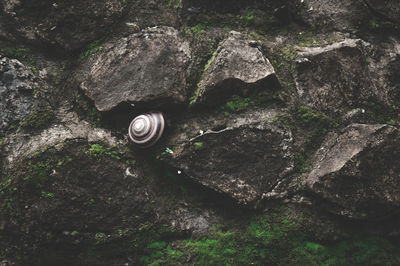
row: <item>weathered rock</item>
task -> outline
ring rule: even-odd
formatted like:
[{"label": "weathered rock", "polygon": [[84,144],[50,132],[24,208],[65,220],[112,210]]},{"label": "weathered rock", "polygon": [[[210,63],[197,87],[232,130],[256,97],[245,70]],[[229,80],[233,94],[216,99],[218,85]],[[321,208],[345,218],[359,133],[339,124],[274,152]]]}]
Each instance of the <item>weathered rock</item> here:
[{"label": "weathered rock", "polygon": [[[0,207],[0,235],[2,239],[1,248],[3,252],[12,253],[24,246],[24,254],[28,255],[34,252],[49,252],[45,258],[37,258],[37,262],[24,262],[22,258],[18,257],[18,264],[52,264],[53,257],[62,256],[66,254],[57,243],[61,243],[72,248],[81,247],[79,252],[74,253],[76,257],[80,252],[84,252],[88,243],[102,243],[119,239],[131,229],[130,224],[139,227],[146,221],[149,225],[156,223],[155,212],[151,202],[154,198],[140,168],[132,166],[124,160],[118,159],[118,153],[98,144],[90,144],[84,139],[77,139],[69,141],[60,142],[57,148],[51,148],[43,153],[38,153],[32,158],[27,158],[12,168],[7,170],[5,179],[1,180]],[[80,259],[65,257],[69,262]],[[129,171],[130,175],[126,176],[125,171]]]},{"label": "weathered rock", "polygon": [[207,209],[203,210],[194,208],[185,202],[183,203],[180,202],[175,205],[170,215],[171,223],[172,227],[180,231],[186,232],[190,232],[194,236],[199,236],[204,235],[211,226],[221,221],[221,219],[217,219],[218,216],[211,210]]},{"label": "weathered rock", "polygon": [[16,127],[22,119],[34,114],[36,112],[42,112],[49,109],[49,103],[42,98],[42,92],[48,90],[49,86],[42,80],[35,75],[30,68],[27,67],[17,60],[0,56],[0,132],[0,136],[4,135],[7,130],[11,127]]},{"label": "weathered rock", "polygon": [[198,85],[193,101],[197,103],[208,103],[206,104],[219,103],[229,95],[238,94],[246,94],[247,90],[262,89],[273,89],[279,86],[273,67],[268,60],[261,52],[256,41],[247,40],[242,34],[232,31],[229,36],[220,46],[217,50],[215,55],[211,58],[206,67],[202,78]]},{"label": "weathered rock", "polygon": [[366,17],[370,17],[371,15],[367,7],[363,1],[353,0],[305,0],[303,1],[299,1],[299,10],[297,14],[307,23],[310,25],[320,27],[322,26],[326,28],[331,27],[337,30],[345,31],[353,31],[359,28],[365,20]]},{"label": "weathered rock", "polygon": [[[347,39],[324,47],[310,47],[302,48],[296,59],[297,67],[295,75],[295,80],[297,92],[303,104],[324,112],[333,117],[340,117],[347,121],[357,108],[362,112],[356,118],[351,120],[355,122],[368,122],[371,118],[376,123],[384,123],[391,119],[383,116],[395,116],[392,109],[400,104],[400,93],[398,89],[397,74],[400,64],[400,44],[394,39],[380,43],[379,49],[371,44],[358,39]],[[377,119],[378,112],[381,117]]]},{"label": "weathered rock", "polygon": [[139,105],[149,104],[152,108],[163,106],[170,106],[176,103],[183,103],[186,99],[186,80],[188,72],[190,56],[189,44],[178,36],[178,31],[170,27],[153,27],[114,42],[106,43],[102,52],[96,56],[90,57],[83,67],[83,76],[79,77],[81,87],[89,97],[93,99],[98,110],[107,111],[124,102],[132,102]]},{"label": "weathered rock", "polygon": [[236,201],[245,204],[253,204],[262,199],[263,195],[268,192],[293,169],[293,155],[291,147],[292,138],[291,133],[288,129],[270,123],[277,113],[276,109],[275,110],[255,111],[233,117],[228,121],[220,120],[214,116],[203,121],[199,119],[188,120],[171,134],[172,145],[176,144],[172,153],[165,153],[161,155],[160,159],[169,165],[175,167],[181,173],[209,188],[227,195]]},{"label": "weathered rock", "polygon": [[107,29],[111,25],[121,16],[124,6],[123,2],[118,0],[84,1],[69,1],[63,0],[55,2],[54,1],[28,0],[1,0],[2,12],[11,20],[8,24],[9,31],[15,32],[24,38],[37,44],[42,43],[57,45],[68,50],[74,50],[101,36]]},{"label": "weathered rock", "polygon": [[100,128],[92,128],[89,122],[81,120],[78,117],[75,113],[67,112],[61,108],[57,115],[59,118],[59,122],[42,131],[39,135],[33,135],[28,137],[24,134],[17,133],[13,134],[10,134],[4,142],[4,153],[6,164],[6,168],[12,168],[14,164],[31,157],[37,152],[42,152],[52,148],[62,148],[65,142],[73,140],[85,139],[89,142],[101,142],[106,144],[111,147],[126,144],[128,140],[119,140],[112,136],[111,132]]},{"label": "weathered rock", "polygon": [[393,109],[393,106],[400,106],[400,80],[398,74],[400,70],[400,41],[393,38],[391,38],[386,42],[381,42],[376,48],[372,49],[371,55],[368,59],[368,66],[371,80],[372,80],[375,88],[377,88],[377,92],[378,102],[386,106],[389,110]]},{"label": "weathered rock", "polygon": [[392,126],[382,125],[351,124],[340,134],[332,133],[325,141],[314,157],[311,172],[305,176],[307,187],[312,191],[330,203],[329,210],[335,213],[349,217],[370,219],[379,218],[389,215],[400,208],[400,154],[399,150],[400,138],[400,131]]},{"label": "weathered rock", "polygon": [[344,41],[324,47],[303,48],[296,59],[297,65],[297,71],[295,79],[298,94],[302,102],[306,105],[327,113],[333,116],[340,116],[352,109],[368,105],[371,99],[377,99],[380,93],[371,80],[367,62],[366,61],[367,56],[362,51],[367,44],[361,40],[357,39],[345,39]]},{"label": "weathered rock", "polygon": [[364,1],[368,6],[369,8],[378,13],[381,17],[385,18],[390,21],[395,23],[400,24],[400,6],[397,0],[366,0]]}]

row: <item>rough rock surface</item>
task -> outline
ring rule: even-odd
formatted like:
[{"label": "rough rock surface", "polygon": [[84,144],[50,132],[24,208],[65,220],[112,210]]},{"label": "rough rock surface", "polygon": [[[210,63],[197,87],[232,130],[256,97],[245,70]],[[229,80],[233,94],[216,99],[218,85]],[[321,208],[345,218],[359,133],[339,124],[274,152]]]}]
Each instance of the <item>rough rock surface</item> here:
[{"label": "rough rock surface", "polygon": [[377,97],[379,102],[389,107],[398,106],[400,103],[400,82],[397,74],[400,69],[400,41],[393,39],[389,43],[383,44],[378,47],[374,47],[370,53],[372,57],[367,57],[369,72],[371,81],[373,82],[374,88],[377,88]]},{"label": "rough rock surface", "polygon": [[[61,108],[59,112],[60,122],[34,136],[22,135],[18,133],[8,136],[5,143],[6,163],[2,173],[3,177],[0,187],[0,202],[9,207],[0,209],[0,235],[3,240],[0,247],[3,251],[12,253],[17,246],[25,245],[25,255],[44,248],[52,251],[44,257],[40,256],[24,263],[38,265],[57,263],[61,258],[81,265],[83,259],[86,263],[92,264],[86,249],[88,245],[100,245],[114,242],[122,245],[126,238],[139,234],[154,234],[153,227],[162,227],[171,234],[193,233],[199,235],[205,234],[210,227],[221,220],[215,212],[194,202],[190,198],[180,196],[165,179],[159,179],[152,167],[145,162],[137,163],[135,155],[126,151],[127,145],[126,140],[117,139],[107,130],[93,127],[86,121],[79,120],[77,115]],[[124,254],[125,250],[119,256],[117,264],[132,262],[139,263],[139,256],[131,258]],[[136,238],[127,247],[131,252],[140,247],[141,239]],[[62,248],[65,244],[74,250],[76,255],[72,258],[70,253]],[[41,239],[47,239],[61,244],[55,244],[49,247]],[[31,242],[30,237],[36,238]]]},{"label": "rough rock surface", "polygon": [[16,126],[21,120],[35,112],[42,111],[49,107],[48,103],[40,97],[43,94],[40,92],[47,90],[49,87],[44,81],[40,79],[33,73],[31,69],[27,67],[17,60],[0,56],[0,132],[0,136],[4,135],[11,126]]},{"label": "rough rock surface", "polygon": [[365,18],[370,16],[369,10],[363,1],[353,0],[333,0],[329,1],[321,0],[305,0],[300,2],[300,10],[298,14],[301,16],[304,21],[313,26],[331,27],[338,30],[347,31],[353,31],[361,26],[365,19]]},{"label": "rough rock surface", "polygon": [[330,45],[325,47],[305,48],[299,53],[296,60],[297,64],[296,83],[298,94],[304,104],[335,116],[341,115],[351,109],[368,105],[369,100],[376,98],[379,93],[371,80],[367,62],[366,61],[366,56],[363,52],[363,48],[366,44],[362,41],[358,39],[345,39],[344,41]]},{"label": "rough rock surface", "polygon": [[[400,118],[400,31],[398,23],[399,1],[346,0],[144,0],[54,1],[0,0],[0,197],[0,265],[226,265],[398,265],[400,260],[399,136]],[[134,116],[153,110],[163,111],[166,123],[162,138],[152,148],[140,150],[129,142],[127,129]],[[190,106],[188,97],[198,89],[192,100],[199,105]]]},{"label": "rough rock surface", "polygon": [[81,139],[85,139],[89,142],[101,142],[106,144],[110,147],[126,144],[126,140],[119,140],[112,136],[111,132],[100,128],[92,128],[89,122],[80,120],[75,113],[67,112],[62,108],[58,111],[59,123],[52,126],[44,130],[38,135],[31,136],[18,133],[12,134],[7,137],[5,149],[6,159],[6,168],[11,168],[19,160],[29,158],[39,151],[45,151],[51,148],[62,148],[64,142]]},{"label": "rough rock surface", "polygon": [[[131,168],[124,162],[103,154],[99,151],[93,150],[84,139],[63,142],[63,149],[51,149],[7,171],[8,176],[13,176],[3,183],[1,196],[2,202],[9,202],[9,209],[2,210],[0,217],[2,240],[7,239],[8,247],[1,244],[1,248],[9,251],[13,249],[14,245],[21,245],[26,238],[26,231],[36,239],[33,244],[27,245],[24,253],[29,253],[45,244],[41,239],[55,239],[79,248],[86,248],[81,243],[111,240],[118,237],[117,228],[123,232],[127,231],[126,223],[133,221],[138,227],[145,217],[151,218],[154,214],[154,210],[151,206],[151,201],[154,197],[149,191],[147,182],[143,182],[144,176],[137,168]],[[51,247],[52,252],[47,255],[46,262],[51,264],[61,258],[64,253],[56,244]],[[35,265],[41,264],[41,259],[37,258],[29,262]],[[118,188],[118,194],[108,189],[110,187]],[[87,230],[97,232],[96,234],[83,234]],[[123,171],[128,167],[130,175],[126,176]]]},{"label": "rough rock surface", "polygon": [[400,156],[398,146],[400,142],[400,132],[394,127],[383,125],[352,124],[344,129],[343,133],[330,135],[315,155],[311,172],[306,177],[306,183],[309,189],[334,205],[331,210],[342,215],[355,218],[367,218],[372,219],[386,216],[398,209],[400,205],[400,178],[399,174]]},{"label": "rough rock surface", "polygon": [[395,0],[381,0],[383,1],[377,0],[365,0],[365,2],[368,6],[370,8],[374,11],[379,13],[379,15],[388,20],[395,23],[400,24],[400,8],[397,1]]},{"label": "rough rock surface", "polygon": [[0,4],[3,13],[10,21],[6,25],[8,30],[16,33],[29,41],[38,44],[42,43],[56,45],[68,50],[74,50],[101,36],[107,29],[111,25],[121,16],[124,6],[123,2],[118,0],[82,1],[48,1],[36,0],[38,1],[24,0],[2,0]]},{"label": "rough rock surface", "polygon": [[[399,66],[400,45],[396,40],[389,44],[383,44],[380,50],[368,43],[360,39],[343,39],[345,40],[322,47],[304,47],[298,53],[296,59],[296,64],[295,81],[297,92],[303,104],[324,112],[334,117],[340,117],[359,108],[369,112],[379,104],[389,109],[400,104],[400,96],[396,79]],[[388,121],[378,121],[383,123]]]},{"label": "rough rock surface", "polygon": [[210,103],[221,102],[227,95],[238,94],[246,94],[247,90],[258,89],[272,90],[277,87],[278,83],[276,78],[274,69],[267,58],[259,50],[257,42],[246,39],[241,33],[232,31],[227,39],[223,41],[221,45],[207,64],[205,71],[195,94],[194,102]]},{"label": "rough rock surface", "polygon": [[174,167],[192,179],[211,189],[222,192],[237,201],[244,204],[253,204],[260,200],[264,194],[268,192],[293,169],[293,155],[291,147],[292,138],[290,130],[266,122],[272,121],[276,114],[277,110],[267,110],[233,117],[231,122],[222,126],[206,124],[201,125],[198,121],[185,121],[185,125],[190,125],[191,130],[186,132],[191,132],[192,136],[198,134],[187,141],[186,135],[175,136],[174,141],[179,144],[175,147],[173,153],[164,153],[161,160]]},{"label": "rough rock surface", "polygon": [[190,54],[189,45],[178,35],[178,31],[170,27],[153,27],[113,42],[104,44],[104,50],[98,55],[90,58],[84,65],[84,76],[79,78],[81,87],[90,98],[94,100],[96,106],[99,111],[107,111],[124,102],[132,102],[141,106],[151,103],[153,108],[157,105],[161,106],[166,105],[170,106],[177,103],[183,103],[186,99],[186,81],[190,60]]}]

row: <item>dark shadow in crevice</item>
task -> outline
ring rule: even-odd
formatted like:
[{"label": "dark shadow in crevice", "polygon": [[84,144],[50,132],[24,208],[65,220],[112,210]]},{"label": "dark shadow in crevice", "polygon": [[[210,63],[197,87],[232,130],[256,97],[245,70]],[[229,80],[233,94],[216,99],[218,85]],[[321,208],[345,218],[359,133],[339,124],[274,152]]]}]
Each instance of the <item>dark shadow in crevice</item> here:
[{"label": "dark shadow in crevice", "polygon": [[400,221],[400,209],[396,212],[385,215],[377,218],[368,219],[354,219],[334,213],[328,210],[341,208],[340,206],[325,199],[324,199],[317,194],[309,190],[306,190],[302,192],[304,196],[308,197],[313,201],[313,205],[318,211],[331,220],[336,222],[341,225],[339,226],[345,229],[345,231],[358,234],[363,234],[367,233],[371,235],[381,236],[389,239],[393,241],[400,241],[400,229],[397,230],[397,234],[393,235],[389,232],[397,229]]},{"label": "dark shadow in crevice", "polygon": [[[241,204],[224,192],[214,190],[192,179],[176,168],[161,162],[159,162],[151,158],[151,163],[154,167],[156,175],[160,182],[160,184],[164,184],[162,189],[169,189],[174,190],[183,186],[186,191],[183,196],[189,201],[199,204],[204,208],[208,208],[216,210],[218,214],[230,216],[251,216],[261,211],[259,210],[255,210],[253,204],[245,205]],[[176,193],[182,193],[179,189]]]}]

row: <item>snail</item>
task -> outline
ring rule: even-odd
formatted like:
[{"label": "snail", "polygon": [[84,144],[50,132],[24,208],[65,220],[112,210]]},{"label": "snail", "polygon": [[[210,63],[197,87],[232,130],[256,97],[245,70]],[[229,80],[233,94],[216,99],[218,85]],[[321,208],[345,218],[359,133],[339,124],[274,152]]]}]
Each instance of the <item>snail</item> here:
[{"label": "snail", "polygon": [[128,131],[130,140],[139,147],[146,148],[152,146],[160,139],[165,127],[165,123],[163,115],[161,112],[152,112],[140,115],[134,118],[130,124]]}]

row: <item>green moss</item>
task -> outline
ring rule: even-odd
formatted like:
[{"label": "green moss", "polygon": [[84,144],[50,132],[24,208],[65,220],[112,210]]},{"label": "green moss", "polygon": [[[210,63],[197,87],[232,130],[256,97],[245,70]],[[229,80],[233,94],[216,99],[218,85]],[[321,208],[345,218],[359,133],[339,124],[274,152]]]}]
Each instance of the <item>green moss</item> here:
[{"label": "green moss", "polygon": [[70,234],[71,236],[75,236],[79,234],[80,233],[76,230],[73,230]]},{"label": "green moss", "polygon": [[237,16],[240,24],[243,26],[249,26],[253,24],[255,19],[255,17],[254,13],[250,12],[245,15],[239,15]]},{"label": "green moss", "polygon": [[393,126],[397,124],[396,119],[398,114],[396,106],[392,106],[391,108],[387,108],[387,107],[377,103],[371,102],[370,102],[366,108],[366,113],[370,118],[372,120],[377,123],[383,124],[385,123]]},{"label": "green moss", "polygon": [[[295,153],[295,171],[299,173],[304,173],[309,171],[310,163],[311,156],[320,145],[325,135],[331,127],[337,127],[337,123],[324,114],[311,109],[311,108],[304,106],[299,106],[294,112],[293,117],[294,121],[288,116],[286,122],[293,127],[301,127],[309,131],[308,136],[302,146],[298,148]],[[299,181],[299,188],[302,187],[300,179]]]},{"label": "green moss", "polygon": [[50,123],[54,120],[55,116],[54,112],[51,110],[46,110],[42,111],[39,111],[32,113],[24,118],[22,120],[22,126],[27,128],[40,129],[46,128]]},{"label": "green moss", "polygon": [[319,29],[309,29],[311,30],[300,32],[297,36],[297,45],[301,47],[317,47],[332,44],[341,40],[342,38],[334,33],[327,36],[322,34],[318,33]]},{"label": "green moss", "polygon": [[251,32],[256,32],[260,34],[271,33],[272,31],[276,32],[278,29],[276,26],[277,21],[273,15],[271,10],[250,9],[246,9],[238,14],[225,13],[211,12],[199,13],[192,16],[190,21],[193,25],[200,24],[205,26],[219,28],[223,28],[227,30],[234,30],[248,33]]},{"label": "green moss", "polygon": [[129,159],[125,161],[126,164],[132,167],[134,167],[136,164],[136,160],[129,160]]},{"label": "green moss", "polygon": [[167,1],[167,5],[170,7],[172,7],[176,9],[178,9],[182,7],[182,0],[164,0]]},{"label": "green moss", "polygon": [[98,111],[93,105],[92,103],[83,93],[79,92],[75,97],[74,104],[78,111],[79,115],[83,116],[83,117],[91,122],[92,127],[101,127],[102,125],[101,115]]},{"label": "green moss", "polygon": [[[309,171],[311,160],[310,160],[315,151],[319,148],[325,136],[329,130],[338,126],[338,123],[323,113],[317,111],[305,106],[299,106],[291,110],[291,113],[279,115],[271,121],[266,121],[266,123],[280,122],[295,132],[300,132],[300,134],[305,134],[304,140],[295,150],[295,157],[294,168],[297,173],[305,173]],[[301,181],[299,178],[299,188],[302,188]]]},{"label": "green moss", "polygon": [[210,66],[214,61],[216,57],[218,49],[214,51],[204,67],[204,72],[206,72]]},{"label": "green moss", "polygon": [[207,237],[195,238],[174,241],[169,243],[165,240],[153,242],[147,246],[150,253],[146,256],[142,256],[142,262],[151,265],[179,265],[184,264],[207,265],[381,265],[383,261],[387,265],[397,265],[400,254],[400,248],[395,246],[388,241],[380,238],[354,236],[354,240],[348,240],[329,245],[310,241],[302,231],[300,225],[284,214],[281,209],[268,214],[254,216],[245,226],[224,230],[224,226],[214,226],[209,232]]},{"label": "green moss", "polygon": [[27,172],[23,179],[27,183],[33,187],[37,189],[41,189],[45,184],[47,181],[49,177],[50,172],[53,166],[53,164],[52,160],[48,159],[49,160],[35,162],[29,161],[27,165]]},{"label": "green moss", "polygon": [[193,143],[195,150],[200,150],[204,148],[204,142],[195,142]]},{"label": "green moss", "polygon": [[296,67],[295,61],[297,54],[300,49],[300,47],[296,45],[286,45],[276,52],[272,53],[269,57],[270,61],[277,73],[279,77],[283,82],[281,83],[282,85],[289,84],[293,84],[293,76],[292,76],[295,71]]},{"label": "green moss", "polygon": [[310,163],[310,159],[312,155],[312,152],[304,148],[300,148],[295,154],[295,168],[296,172],[303,173],[307,172],[309,171]]},{"label": "green moss", "polygon": [[89,120],[92,121],[92,126],[96,128],[97,127],[101,127],[102,123],[101,124],[101,119],[100,115],[95,107],[93,107],[90,109],[89,116]]},{"label": "green moss", "polygon": [[53,193],[42,191],[41,194],[41,198],[47,199],[50,198],[54,198],[55,196],[55,194]]},{"label": "green moss", "polygon": [[369,25],[370,29],[375,30],[379,29],[380,25],[373,19],[372,18],[369,22]]},{"label": "green moss", "polygon": [[386,119],[385,114],[386,116],[384,108],[378,104],[372,103],[369,104],[371,105],[367,108],[367,112],[372,120],[378,123],[385,123]]},{"label": "green moss", "polygon": [[225,116],[227,116],[231,113],[241,112],[249,108],[261,108],[266,106],[271,103],[271,101],[279,102],[283,100],[287,97],[287,93],[283,90],[275,91],[271,90],[266,92],[253,92],[250,96],[246,97],[235,95],[231,96],[225,104],[221,106],[221,110],[223,111]]},{"label": "green moss", "polygon": [[297,119],[302,125],[307,126],[317,127],[326,129],[330,127],[332,123],[332,121],[329,117],[324,114],[320,112],[315,111],[310,108],[306,106],[299,106],[297,109],[296,113],[296,117]]},{"label": "green moss", "polygon": [[[197,84],[197,87],[193,94],[190,98],[190,100],[189,105],[193,105],[196,101],[199,95],[201,90],[203,89],[203,85],[201,81]],[[212,52],[209,56],[210,56],[205,65],[203,71],[203,76],[208,69],[212,63],[214,61],[217,54],[218,48],[216,50]]]},{"label": "green moss", "polygon": [[197,40],[199,37],[198,33],[199,34],[205,33],[209,26],[206,26],[202,24],[197,24],[195,25],[190,27],[186,27],[184,28],[184,32],[186,36],[194,36]]},{"label": "green moss", "polygon": [[85,58],[83,57],[88,57],[92,55],[94,55],[103,50],[104,48],[100,43],[102,42],[104,38],[100,38],[102,39],[99,39],[90,43],[86,51],[82,52],[80,56],[81,59]]},{"label": "green moss", "polygon": [[114,159],[118,159],[117,160],[121,159],[121,158],[117,152],[113,150],[106,148],[99,144],[95,143],[96,144],[91,144],[89,145],[89,149],[85,153],[93,157],[108,156]]},{"label": "green moss", "polygon": [[174,153],[173,150],[173,149],[166,147],[165,152],[172,155]]},{"label": "green moss", "polygon": [[0,54],[10,57],[19,58],[27,58],[30,52],[30,50],[29,48],[21,47],[15,48],[17,47],[3,47],[5,48],[0,48]]},{"label": "green moss", "polygon": [[248,97],[246,98],[241,97],[237,95],[233,95],[230,100],[226,102],[222,109],[229,112],[236,112],[241,111],[245,109],[250,105],[254,105],[254,101],[252,101],[252,99]]}]

